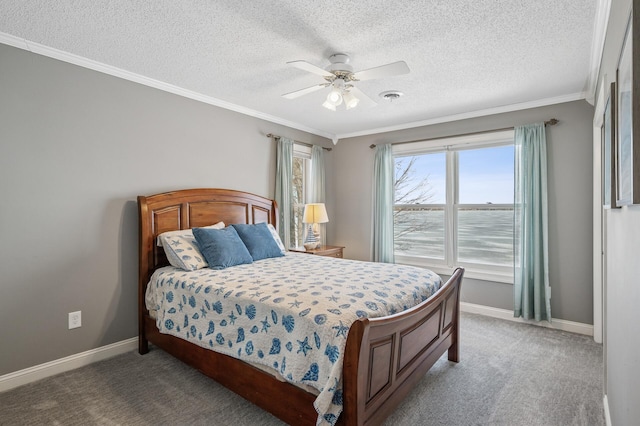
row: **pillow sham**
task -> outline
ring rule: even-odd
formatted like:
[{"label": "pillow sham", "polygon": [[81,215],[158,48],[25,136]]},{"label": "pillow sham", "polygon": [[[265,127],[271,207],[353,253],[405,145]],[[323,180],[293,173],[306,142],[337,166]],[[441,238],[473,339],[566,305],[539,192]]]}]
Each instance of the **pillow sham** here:
[{"label": "pillow sham", "polygon": [[230,226],[222,229],[193,228],[193,234],[197,243],[208,264],[209,268],[218,270],[237,265],[252,263],[253,259],[234,227]]},{"label": "pillow sham", "polygon": [[279,247],[282,254],[286,254],[286,250],[284,245],[278,233],[273,225],[269,224],[267,224],[267,226],[270,232],[278,246]]},{"label": "pillow sham", "polygon": [[231,225],[235,230],[246,247],[251,256],[254,261],[276,257],[280,257],[284,255],[268,228],[266,223],[260,223],[256,224],[235,224]]},{"label": "pillow sham", "polygon": [[[192,229],[182,229],[180,230],[169,231],[162,233],[156,237],[157,246],[161,247],[163,246],[161,238],[164,237],[182,236],[186,236],[193,237]],[[223,229],[226,226],[224,222],[221,221],[216,224],[202,227],[203,228]]]},{"label": "pillow sham", "polygon": [[[163,247],[168,260],[171,265],[177,268],[189,271],[205,268],[208,264],[200,251],[195,239],[194,235],[191,229],[185,229],[183,230],[169,231],[159,235],[157,239],[158,245]],[[223,222],[219,222],[211,226],[203,227],[206,229],[222,229],[226,226]]]}]

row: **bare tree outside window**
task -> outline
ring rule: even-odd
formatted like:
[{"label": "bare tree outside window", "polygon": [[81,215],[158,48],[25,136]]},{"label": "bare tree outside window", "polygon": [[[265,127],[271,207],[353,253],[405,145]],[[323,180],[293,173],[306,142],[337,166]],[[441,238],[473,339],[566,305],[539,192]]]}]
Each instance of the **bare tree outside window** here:
[{"label": "bare tree outside window", "polygon": [[415,164],[417,156],[397,158],[395,162],[394,185],[394,204],[428,204],[433,198],[433,189],[429,182],[429,174],[421,178],[416,178]]},{"label": "bare tree outside window", "polygon": [[416,214],[416,212],[425,210],[424,204],[428,204],[433,200],[434,196],[433,188],[429,181],[429,175],[422,177],[417,177],[417,172],[415,168],[416,156],[410,157],[403,157],[395,159],[394,182],[394,237],[395,249],[401,251],[407,251],[409,242],[402,237],[415,233],[423,233],[430,229],[429,223],[425,220],[425,215],[420,214]]},{"label": "bare tree outside window", "polygon": [[292,207],[292,214],[290,226],[290,231],[291,239],[290,243],[291,247],[297,247],[302,245],[304,231],[303,216],[305,200],[305,165],[307,160],[300,157],[294,157],[292,166],[293,182]]}]

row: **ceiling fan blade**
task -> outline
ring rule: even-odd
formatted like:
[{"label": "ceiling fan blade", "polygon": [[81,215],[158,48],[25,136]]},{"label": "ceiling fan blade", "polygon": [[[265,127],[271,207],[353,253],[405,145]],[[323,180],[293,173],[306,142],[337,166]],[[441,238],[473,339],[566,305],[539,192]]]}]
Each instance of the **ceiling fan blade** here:
[{"label": "ceiling fan blade", "polygon": [[281,96],[287,99],[294,99],[312,92],[319,90],[328,86],[329,86],[329,83],[322,83],[324,84],[319,84],[284,94]]},{"label": "ceiling fan blade", "polygon": [[331,73],[306,61],[299,60],[297,61],[291,61],[286,63],[295,67],[303,70],[309,72],[325,77],[334,77],[334,74]]},{"label": "ceiling fan blade", "polygon": [[359,99],[362,104],[363,107],[372,107],[377,105],[377,103],[367,95],[356,87],[351,87],[349,90],[355,97]]},{"label": "ceiling fan blade", "polygon": [[410,70],[407,65],[403,60],[396,62],[380,66],[357,72],[353,74],[353,78],[360,81],[406,74],[410,72]]}]

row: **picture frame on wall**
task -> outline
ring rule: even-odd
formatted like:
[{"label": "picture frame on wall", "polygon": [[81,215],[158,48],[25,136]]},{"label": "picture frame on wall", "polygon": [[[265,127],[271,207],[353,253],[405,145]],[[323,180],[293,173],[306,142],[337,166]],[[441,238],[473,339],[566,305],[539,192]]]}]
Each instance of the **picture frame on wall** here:
[{"label": "picture frame on wall", "polygon": [[616,198],[615,202],[617,206],[640,204],[640,142],[640,126],[638,122],[640,118],[640,99],[638,95],[638,82],[640,47],[637,42],[634,47],[633,39],[640,40],[640,24],[636,23],[636,11],[632,10],[628,23],[621,53],[618,61],[616,102],[615,157]]},{"label": "picture frame on wall", "polygon": [[615,167],[616,151],[616,89],[616,82],[611,82],[609,96],[605,105],[602,130],[603,149],[602,180],[602,202],[604,208],[614,208],[619,207],[616,202],[616,171]]}]

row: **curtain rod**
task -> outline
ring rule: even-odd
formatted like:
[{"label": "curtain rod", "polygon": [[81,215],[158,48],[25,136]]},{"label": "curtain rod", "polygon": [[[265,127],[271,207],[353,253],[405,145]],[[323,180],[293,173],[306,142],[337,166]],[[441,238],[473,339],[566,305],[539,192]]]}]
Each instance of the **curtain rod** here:
[{"label": "curtain rod", "polygon": [[[306,146],[311,147],[315,146],[312,144],[298,141],[294,141],[295,143]],[[270,133],[269,132],[266,136],[270,138],[280,138],[281,136]],[[320,147],[323,149],[328,151],[332,151],[332,148]]]},{"label": "curtain rod", "polygon": [[[468,136],[496,132],[509,130],[513,130],[514,126],[497,129],[493,129],[489,130],[460,134],[440,137],[435,137],[431,138],[421,139],[399,142],[391,143],[391,145],[399,145],[411,143],[428,141],[442,139],[446,139],[464,136]],[[544,126],[550,126],[558,124],[559,120],[552,118],[550,120],[544,121]],[[376,147],[376,144],[371,144],[370,147],[372,149]]]}]

